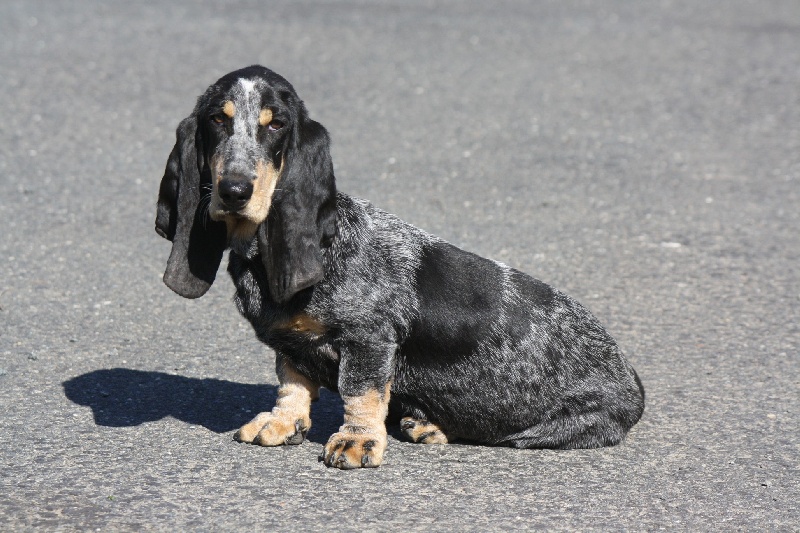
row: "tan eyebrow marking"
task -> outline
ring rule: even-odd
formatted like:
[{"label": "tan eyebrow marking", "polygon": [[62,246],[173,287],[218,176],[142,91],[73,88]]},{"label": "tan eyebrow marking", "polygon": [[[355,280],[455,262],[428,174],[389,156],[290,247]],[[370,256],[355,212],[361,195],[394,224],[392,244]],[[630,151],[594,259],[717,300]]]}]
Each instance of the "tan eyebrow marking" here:
[{"label": "tan eyebrow marking", "polygon": [[226,101],[223,107],[223,113],[229,117],[232,118],[235,114],[235,106],[233,102],[231,101]]},{"label": "tan eyebrow marking", "polygon": [[265,126],[271,122],[273,117],[273,112],[269,109],[265,108],[261,110],[259,116],[259,122],[258,120],[260,126]]}]

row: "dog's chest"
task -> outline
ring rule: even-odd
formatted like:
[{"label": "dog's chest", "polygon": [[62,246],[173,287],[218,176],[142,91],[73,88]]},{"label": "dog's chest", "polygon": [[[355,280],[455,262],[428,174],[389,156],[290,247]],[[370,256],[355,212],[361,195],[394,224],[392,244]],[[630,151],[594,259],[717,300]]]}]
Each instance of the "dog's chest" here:
[{"label": "dog's chest", "polygon": [[335,391],[338,372],[339,354],[332,340],[334,336],[329,326],[322,321],[314,311],[315,306],[310,301],[303,305],[282,306],[275,303],[269,296],[266,272],[257,257],[253,260],[231,253],[228,269],[236,288],[235,303],[239,311],[251,324],[259,340],[292,360],[294,366],[304,374],[329,388]]},{"label": "dog's chest", "polygon": [[267,343],[272,333],[300,336],[313,336],[321,333],[321,324],[314,317],[310,316],[303,305],[280,305],[273,301],[269,294],[266,272],[258,256],[250,258],[231,252],[228,270],[236,288],[234,301],[239,311],[252,325],[260,337]]}]

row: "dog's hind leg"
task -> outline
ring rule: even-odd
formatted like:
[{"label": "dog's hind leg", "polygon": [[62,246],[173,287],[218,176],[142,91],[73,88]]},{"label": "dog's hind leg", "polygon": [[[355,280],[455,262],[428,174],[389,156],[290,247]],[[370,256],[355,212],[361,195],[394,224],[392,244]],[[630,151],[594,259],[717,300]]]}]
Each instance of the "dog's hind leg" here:
[{"label": "dog's hind leg", "polygon": [[595,448],[618,445],[623,440],[627,431],[621,424],[611,418],[604,412],[590,412],[546,421],[516,433],[496,440],[491,444],[516,448],[582,449],[587,448]]}]

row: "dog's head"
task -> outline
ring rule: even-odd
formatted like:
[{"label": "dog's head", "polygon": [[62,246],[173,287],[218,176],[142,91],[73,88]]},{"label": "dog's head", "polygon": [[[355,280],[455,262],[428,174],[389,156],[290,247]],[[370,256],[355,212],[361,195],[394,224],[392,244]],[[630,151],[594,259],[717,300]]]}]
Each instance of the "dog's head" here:
[{"label": "dog's head", "polygon": [[202,296],[214,280],[224,249],[231,245],[248,244],[256,237],[269,280],[270,293],[275,302],[286,302],[299,291],[317,283],[323,277],[322,248],[329,245],[336,232],[336,192],[327,131],[311,118],[290,83],[265,67],[252,66],[228,74],[209,87],[199,99],[193,113],[179,125],[175,145],[169,157],[159,191],[156,232],[174,243],[163,280],[171,289],[188,299]]}]

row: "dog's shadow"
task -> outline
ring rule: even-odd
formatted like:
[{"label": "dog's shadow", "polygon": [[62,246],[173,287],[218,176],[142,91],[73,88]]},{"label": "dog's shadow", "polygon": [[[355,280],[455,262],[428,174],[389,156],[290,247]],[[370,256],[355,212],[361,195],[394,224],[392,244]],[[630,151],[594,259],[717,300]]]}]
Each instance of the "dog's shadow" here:
[{"label": "dog's shadow", "polygon": [[[116,368],[93,371],[73,378],[63,383],[66,397],[71,401],[91,408],[96,424],[109,427],[128,427],[159,420],[169,416],[187,423],[202,426],[216,433],[223,433],[237,429],[260,412],[271,409],[277,399],[277,386],[245,384],[215,379],[200,379],[149,371]],[[312,427],[307,436],[310,441],[324,444],[332,433],[336,432],[342,420],[343,412],[342,402],[338,395],[322,389],[320,399],[312,405]]]}]

